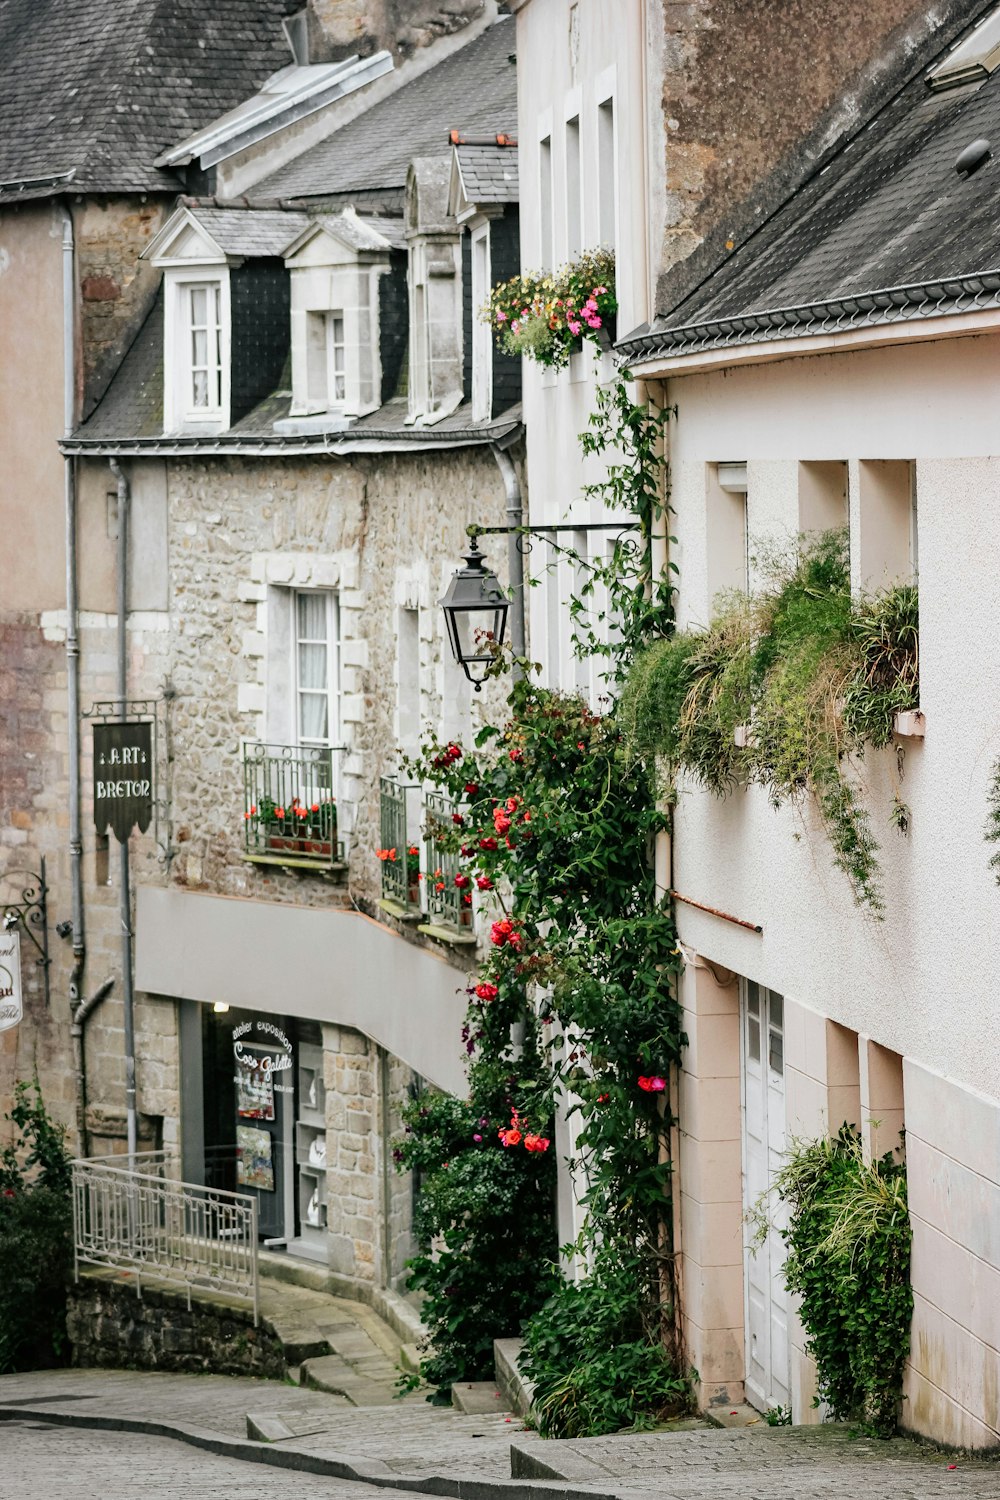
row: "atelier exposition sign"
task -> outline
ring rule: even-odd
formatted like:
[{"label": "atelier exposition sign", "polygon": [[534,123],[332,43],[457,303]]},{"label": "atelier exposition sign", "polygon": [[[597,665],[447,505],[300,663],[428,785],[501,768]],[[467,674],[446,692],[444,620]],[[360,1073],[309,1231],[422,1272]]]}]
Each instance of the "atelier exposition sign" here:
[{"label": "atelier exposition sign", "polygon": [[22,1005],[20,959],[20,937],[16,931],[0,931],[0,1033],[15,1026],[22,1020]]},{"label": "atelier exposition sign", "polygon": [[135,826],[144,833],[151,824],[153,807],[152,774],[152,723],[131,721],[94,724],[94,821],[99,834],[111,829],[118,841],[124,843]]}]

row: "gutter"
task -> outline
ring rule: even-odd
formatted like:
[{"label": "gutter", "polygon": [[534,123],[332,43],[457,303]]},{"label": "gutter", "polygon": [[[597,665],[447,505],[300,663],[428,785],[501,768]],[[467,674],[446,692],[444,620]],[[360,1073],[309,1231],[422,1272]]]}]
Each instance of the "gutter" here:
[{"label": "gutter", "polygon": [[[1000,270],[994,270],[932,282],[901,285],[813,303],[763,310],[647,332],[620,340],[615,348],[621,362],[649,374],[648,365],[688,359],[692,355],[771,344],[875,330],[897,329],[931,320],[1000,309]],[[925,337],[940,336],[934,331]]]},{"label": "gutter", "polygon": [[92,439],[67,436],[60,444],[60,451],[66,456],[110,457],[267,456],[290,457],[300,455],[336,456],[356,454],[408,453],[491,446],[499,442],[505,444],[522,431],[522,424],[517,422],[505,427],[452,435],[428,429],[413,430],[403,437],[398,433],[352,437],[339,436],[339,441],[330,441],[325,437],[291,437],[286,439],[222,436],[216,439],[159,437],[112,439]]}]

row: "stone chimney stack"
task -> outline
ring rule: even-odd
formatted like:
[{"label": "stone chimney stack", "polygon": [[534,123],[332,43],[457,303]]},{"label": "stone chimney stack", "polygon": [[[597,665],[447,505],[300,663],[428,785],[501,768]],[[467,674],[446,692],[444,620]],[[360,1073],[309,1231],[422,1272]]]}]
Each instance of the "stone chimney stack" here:
[{"label": "stone chimney stack", "polygon": [[308,0],[309,55],[313,62],[333,61],[355,54],[366,56],[384,49],[391,51],[398,62],[439,39],[458,31],[497,7],[489,0]]}]

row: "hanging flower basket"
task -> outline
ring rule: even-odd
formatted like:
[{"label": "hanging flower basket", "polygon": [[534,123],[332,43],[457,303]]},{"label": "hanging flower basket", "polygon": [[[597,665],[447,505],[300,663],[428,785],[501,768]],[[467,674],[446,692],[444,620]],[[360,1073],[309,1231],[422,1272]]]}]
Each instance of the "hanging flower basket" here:
[{"label": "hanging flower basket", "polygon": [[499,346],[508,354],[529,357],[547,368],[562,369],[587,339],[607,349],[613,341],[615,317],[618,305],[615,290],[615,259],[612,250],[590,251],[551,274],[525,273],[495,287],[480,314],[481,320],[490,324]]}]

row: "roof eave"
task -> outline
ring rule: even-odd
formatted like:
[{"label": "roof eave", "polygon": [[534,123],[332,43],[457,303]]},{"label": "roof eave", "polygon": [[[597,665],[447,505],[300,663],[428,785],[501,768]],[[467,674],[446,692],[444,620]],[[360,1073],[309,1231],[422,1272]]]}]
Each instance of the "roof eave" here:
[{"label": "roof eave", "polygon": [[256,457],[303,455],[335,456],[369,452],[396,453],[419,451],[447,451],[460,448],[481,447],[496,443],[507,446],[519,436],[523,426],[519,419],[455,433],[440,432],[431,428],[411,430],[406,436],[393,431],[380,434],[374,431],[353,434],[349,431],[300,437],[240,437],[229,434],[207,437],[180,438],[167,436],[112,439],[65,438],[59,443],[60,450],[65,456],[90,457],[142,457],[233,456]]}]

